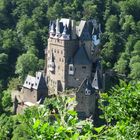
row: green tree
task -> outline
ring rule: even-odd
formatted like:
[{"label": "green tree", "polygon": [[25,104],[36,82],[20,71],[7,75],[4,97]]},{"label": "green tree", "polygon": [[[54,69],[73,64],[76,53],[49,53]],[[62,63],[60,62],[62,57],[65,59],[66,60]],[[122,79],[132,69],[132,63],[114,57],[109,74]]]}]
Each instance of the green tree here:
[{"label": "green tree", "polygon": [[54,7],[49,7],[49,8],[47,12],[48,19],[53,20],[57,18],[60,18],[63,14],[63,9],[62,5],[58,2],[54,2],[56,3],[52,6]]},{"label": "green tree", "polygon": [[114,70],[118,70],[116,71],[122,74],[124,74],[128,73],[129,63],[129,58],[127,54],[126,53],[122,53],[121,56],[117,62],[114,68],[116,69]]},{"label": "green tree", "polygon": [[49,99],[46,100],[44,107],[33,107],[26,110],[24,114],[19,117],[19,122],[22,124],[19,124],[17,128],[14,130],[13,134],[17,134],[13,136],[12,140],[17,140],[17,138],[24,139],[41,140],[45,139],[52,140],[58,139],[67,140],[72,139],[74,140],[79,139],[81,140],[92,139],[93,135],[92,133],[93,129],[92,121],[89,119],[90,120],[79,121],[77,117],[77,113],[74,110],[75,103],[74,99],[69,97],[63,96],[59,97],[56,97]]},{"label": "green tree", "polygon": [[117,140],[117,139],[121,140],[126,139],[133,139],[138,140],[140,137],[139,138],[140,123],[139,121],[140,117],[139,112],[140,88],[140,83],[135,83],[127,84],[121,81],[120,86],[118,86],[114,87],[110,92],[106,93],[102,93],[101,96],[100,104],[101,108],[103,111],[103,115],[102,117],[106,120],[107,124],[104,128],[104,131],[101,132],[99,136],[102,135],[99,139],[105,139],[109,140],[112,139]]},{"label": "green tree", "polygon": [[3,91],[2,95],[3,93],[2,100],[2,105],[3,109],[7,111],[8,110],[9,110],[12,105],[11,94],[12,93],[8,90],[7,90]]},{"label": "green tree", "polygon": [[2,114],[0,117],[0,130],[1,128],[0,135],[0,139],[3,140],[9,140],[12,138],[12,134],[15,124],[14,126],[15,122],[14,124],[14,119],[13,118],[6,115],[7,114]]},{"label": "green tree", "polygon": [[108,19],[107,20],[105,26],[106,24],[106,31],[109,32],[115,32],[115,33],[119,30],[118,19],[116,15],[110,15]]},{"label": "green tree", "polygon": [[83,15],[86,20],[95,18],[97,14],[97,6],[92,2],[94,1],[89,0],[87,1],[85,1],[83,5],[83,9],[84,9]]},{"label": "green tree", "polygon": [[29,73],[33,75],[37,71],[38,67],[38,58],[33,54],[27,52],[26,54],[22,54],[21,57],[20,55],[17,61],[16,68],[16,74],[18,74],[23,81],[25,77],[28,73]]},{"label": "green tree", "polygon": [[8,62],[7,63],[8,59],[8,55],[4,53],[0,53],[0,64],[7,64]]}]

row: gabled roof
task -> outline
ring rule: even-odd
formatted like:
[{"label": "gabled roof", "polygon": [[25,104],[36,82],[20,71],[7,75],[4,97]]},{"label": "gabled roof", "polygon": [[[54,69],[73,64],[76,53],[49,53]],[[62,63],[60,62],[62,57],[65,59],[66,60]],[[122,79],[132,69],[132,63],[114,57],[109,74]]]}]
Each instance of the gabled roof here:
[{"label": "gabled roof", "polygon": [[42,72],[37,72],[36,75],[36,77],[35,77],[28,75],[23,85],[23,87],[30,89],[36,89],[36,91],[39,87],[39,85],[43,77],[43,76]]},{"label": "gabled roof", "polygon": [[79,48],[76,53],[74,57],[74,64],[81,65],[87,65],[91,63],[89,59],[86,51],[84,46],[83,46],[79,47]]},{"label": "gabled roof", "polygon": [[98,68],[95,73],[94,78],[92,82],[92,88],[97,89],[98,89],[98,90],[102,88],[102,86],[100,74]]},{"label": "gabled roof", "polygon": [[77,28],[77,35],[80,37],[82,33],[86,23],[86,21],[82,20],[81,21],[78,27]]}]

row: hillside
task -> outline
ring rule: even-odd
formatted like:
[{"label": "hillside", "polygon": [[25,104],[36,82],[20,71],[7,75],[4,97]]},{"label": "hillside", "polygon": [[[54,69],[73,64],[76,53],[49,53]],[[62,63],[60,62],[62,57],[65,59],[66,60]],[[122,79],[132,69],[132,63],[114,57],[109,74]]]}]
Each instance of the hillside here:
[{"label": "hillside", "polygon": [[[8,137],[15,140],[17,136],[12,134],[14,129],[11,125],[15,124],[16,131],[18,131],[18,127],[16,125],[20,122],[19,118],[14,120],[11,111],[11,106],[12,106],[10,94],[12,89],[14,89],[17,85],[22,84],[28,73],[34,75],[37,70],[42,70],[44,67],[44,50],[47,46],[48,33],[49,29],[49,22],[61,17],[74,19],[77,21],[95,19],[101,24],[102,36],[101,34],[100,55],[101,61],[104,71],[111,70],[116,72],[118,82],[121,78],[129,83],[133,82],[136,83],[140,80],[140,15],[139,17],[140,9],[140,0],[1,0],[0,3],[0,114],[2,114],[0,118],[0,128],[6,121],[5,130],[9,131],[3,135],[0,131],[0,139],[4,140]],[[123,117],[124,121],[120,121],[121,117],[114,120],[114,114],[113,110],[115,105],[112,103],[111,112],[113,117],[108,120],[104,117],[104,119],[112,125],[116,120],[120,123],[115,127],[122,127],[121,134],[117,128],[113,127],[112,135],[108,135],[108,139],[112,136],[117,140],[117,133],[123,137],[129,139],[124,133],[125,131],[124,126],[129,126],[129,120],[132,127],[130,129],[134,128],[132,125],[134,120],[130,120],[132,111],[133,113],[132,118],[138,120],[136,113],[138,109],[139,99],[138,93],[139,91],[139,84],[136,85],[136,91],[132,88],[136,84],[124,85],[116,88],[116,89],[124,94],[125,92],[130,94],[130,97],[124,95],[117,99],[114,96],[114,100],[104,99],[108,102],[112,101],[113,102],[117,101],[120,106],[120,104],[125,105],[125,102],[118,102],[124,99],[128,101],[127,99],[132,97],[135,101],[130,100],[131,107],[129,106],[128,108],[136,108],[136,110],[132,110],[127,114],[128,118]],[[94,130],[101,135],[101,139],[104,139],[100,133],[104,128],[100,129]],[[114,93],[118,94],[115,89],[108,93],[110,96]],[[135,124],[136,135],[137,137],[139,125]],[[110,115],[109,109],[107,110],[102,107],[102,108],[107,114],[106,116]],[[24,115],[30,120],[33,115],[27,116],[28,113]],[[40,132],[36,129],[36,126],[33,126],[35,130],[34,132],[38,131],[38,135],[44,131]],[[107,127],[107,131],[103,131],[103,134],[110,132]],[[123,86],[125,87],[125,91],[121,91],[120,89],[124,90]],[[24,128],[20,130],[20,134],[25,128]],[[124,110],[128,111],[126,106]],[[41,127],[48,127],[42,125],[41,123]],[[90,124],[87,125],[89,130]],[[59,118],[58,122],[63,118]],[[131,139],[135,134],[131,135]],[[126,133],[132,132],[130,130]],[[86,130],[85,135],[88,133]],[[128,124],[125,123],[125,119]],[[22,139],[28,139],[27,137]],[[35,118],[39,119],[38,116]],[[21,120],[26,121],[22,118]],[[98,139],[99,137],[94,136]],[[122,113],[120,110],[120,114],[118,116]],[[68,111],[67,113],[71,115]],[[30,113],[34,113],[34,111]],[[78,131],[76,130],[79,135]]]}]

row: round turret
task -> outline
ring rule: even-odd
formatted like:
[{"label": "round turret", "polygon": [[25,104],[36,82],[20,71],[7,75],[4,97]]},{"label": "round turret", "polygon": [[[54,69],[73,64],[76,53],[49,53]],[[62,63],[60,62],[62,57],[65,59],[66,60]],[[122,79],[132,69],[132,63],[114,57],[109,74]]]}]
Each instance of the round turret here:
[{"label": "round turret", "polygon": [[52,23],[50,30],[50,37],[54,37],[55,33],[54,28],[54,23]]},{"label": "round turret", "polygon": [[65,24],[62,35],[60,38],[60,39],[65,40],[70,40],[70,35],[67,34],[67,26]]}]

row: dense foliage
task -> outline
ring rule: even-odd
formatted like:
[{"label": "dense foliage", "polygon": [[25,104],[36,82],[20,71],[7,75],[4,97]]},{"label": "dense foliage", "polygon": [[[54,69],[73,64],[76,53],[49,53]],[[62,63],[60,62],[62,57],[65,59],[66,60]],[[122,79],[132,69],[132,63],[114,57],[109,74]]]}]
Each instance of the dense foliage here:
[{"label": "dense foliage", "polygon": [[[140,83],[127,84],[121,81],[120,86],[118,86],[114,87],[111,91],[107,93],[101,94],[101,99],[100,104],[104,114],[100,117],[102,117],[106,120],[107,124],[105,127],[104,133],[105,134],[101,136],[102,139],[106,139],[109,140],[113,138],[113,139],[117,140],[117,139],[121,140],[125,139],[126,140],[130,140],[134,139],[136,140],[140,139],[140,121],[139,123],[140,117],[140,113],[139,115],[140,107]],[[104,105],[107,104],[109,105]]]},{"label": "dense foliage", "polygon": [[28,108],[24,113],[20,115],[7,117],[8,116],[2,115],[0,118],[0,127],[2,131],[0,131],[0,139],[4,140],[8,139],[17,140],[26,140],[30,139],[35,140],[45,140],[43,139],[52,140],[69,140],[69,139],[73,140],[77,140],[77,139],[81,140],[85,140],[92,139],[93,135],[92,133],[93,129],[93,125],[91,120],[89,119],[90,120],[79,121],[77,117],[77,113],[74,110],[75,103],[74,99],[63,96],[61,97],[56,97],[51,99],[47,99],[43,106],[35,107]]},{"label": "dense foliage", "polygon": [[[67,101],[60,104],[58,99],[56,107],[59,111],[59,115],[55,112],[52,116],[52,111],[47,108],[50,102],[56,103],[48,100],[44,108],[33,108],[25,111],[25,114],[18,116],[11,116],[11,109],[12,105],[10,96],[11,92],[11,89],[15,88],[17,84],[22,83],[27,73],[34,74],[36,70],[43,69],[44,63],[44,50],[47,45],[48,30],[49,26],[49,21],[62,17],[71,18],[77,20],[85,19],[86,20],[94,18],[101,23],[102,29],[102,42],[100,46],[101,53],[100,54],[102,63],[104,70],[112,69],[116,71],[117,75],[122,76],[130,80],[140,81],[140,15],[139,17],[140,9],[140,0],[0,0],[0,131],[0,139],[4,140],[11,139],[16,140],[17,138],[22,140],[29,139],[42,139],[45,137],[52,139],[55,134],[55,139],[60,139],[59,135],[63,139],[77,139],[78,136],[82,139],[92,138],[97,139],[129,139],[139,139],[140,131],[140,127],[139,120],[140,84],[125,84],[123,82],[120,86],[113,89],[108,93],[101,95],[101,107],[104,113],[103,117],[107,124],[97,128],[93,127],[90,121],[79,122],[75,112],[66,110],[62,112],[65,107],[63,106]],[[63,109],[59,110],[57,105],[62,105]],[[80,130],[76,128],[80,123],[81,127]],[[53,117],[53,122],[51,117]]]},{"label": "dense foliage", "polygon": [[51,140],[91,140],[93,139],[102,140],[106,139],[107,140],[138,140],[140,139],[140,116],[139,112],[140,110],[139,106],[140,100],[140,83],[131,84],[127,84],[122,81],[119,86],[117,86],[111,90],[107,93],[102,93],[100,101],[100,107],[104,113],[100,117],[105,120],[105,124],[99,127],[95,127],[91,119],[81,120],[77,119],[77,114],[74,110],[76,103],[74,99],[70,97],[64,96],[58,96],[50,99],[46,99],[44,105],[36,107],[31,107],[26,109],[24,113],[19,115],[13,116],[8,116],[4,114],[0,116],[0,129],[1,127],[0,135],[0,139],[3,140],[11,139],[14,140],[26,140],[30,139],[35,140],[42,140],[46,139]]},{"label": "dense foliage", "polygon": [[[140,1],[138,0],[85,0],[50,0],[23,0],[1,0],[0,3],[0,89],[5,88],[11,77],[20,77],[21,79],[25,77],[29,71],[33,74],[36,69],[42,69],[44,63],[39,63],[43,65],[41,65],[28,67],[31,62],[29,61],[27,65],[20,61],[25,61],[27,63],[26,59],[28,55],[32,56],[31,59],[37,59],[34,61],[39,61],[39,62],[44,60],[44,49],[47,45],[47,41],[49,21],[58,18],[62,17],[71,18],[77,20],[85,19],[86,20],[95,18],[101,23],[102,27],[102,44],[100,45],[102,62],[104,69],[112,69],[116,70],[120,74],[122,74],[128,78],[135,79],[139,79],[140,77],[139,69],[140,65],[139,59],[140,51],[139,47],[140,43],[140,27],[139,29],[140,21],[139,15],[140,9]],[[27,70],[23,72],[25,68]],[[21,62],[23,64],[18,64]],[[25,56],[23,60],[22,59]]]}]

